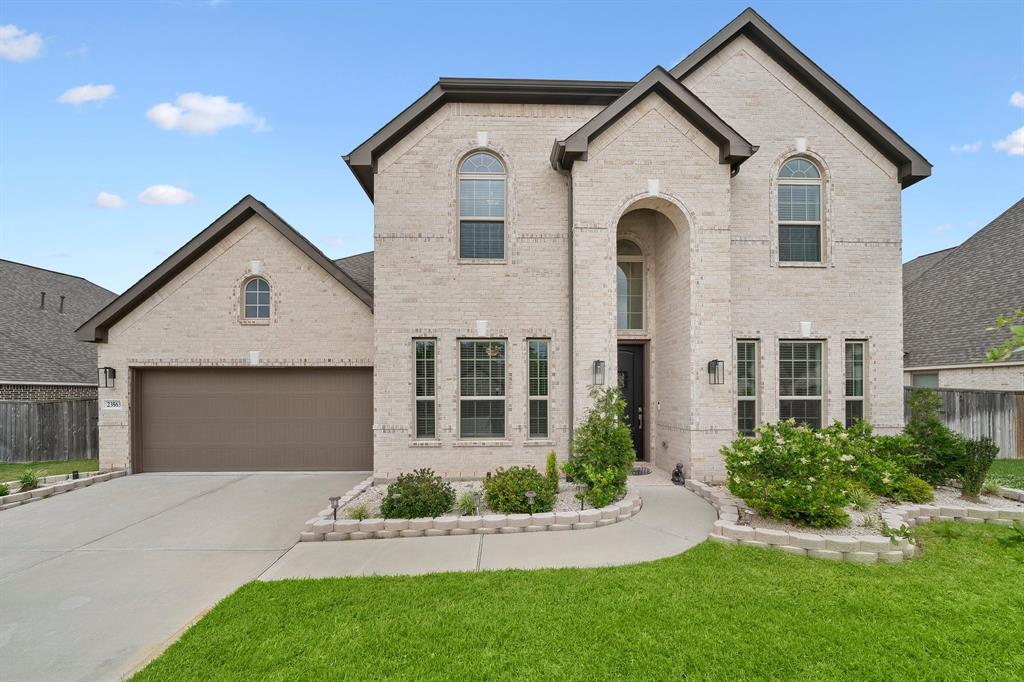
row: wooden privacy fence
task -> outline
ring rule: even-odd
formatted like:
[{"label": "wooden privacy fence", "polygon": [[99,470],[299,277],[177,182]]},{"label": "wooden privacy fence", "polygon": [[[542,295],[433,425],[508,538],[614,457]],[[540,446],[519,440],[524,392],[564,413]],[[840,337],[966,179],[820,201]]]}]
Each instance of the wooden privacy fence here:
[{"label": "wooden privacy fence", "polygon": [[0,401],[0,462],[54,461],[83,458],[96,458],[98,451],[98,400],[89,398],[48,401]]},{"label": "wooden privacy fence", "polygon": [[[963,436],[974,439],[986,436],[993,440],[999,448],[998,458],[1003,459],[1024,458],[1024,392],[947,389],[931,389],[943,398],[944,405],[940,414],[946,426]],[[908,422],[911,418],[909,403],[912,388],[905,387],[905,418]]]}]

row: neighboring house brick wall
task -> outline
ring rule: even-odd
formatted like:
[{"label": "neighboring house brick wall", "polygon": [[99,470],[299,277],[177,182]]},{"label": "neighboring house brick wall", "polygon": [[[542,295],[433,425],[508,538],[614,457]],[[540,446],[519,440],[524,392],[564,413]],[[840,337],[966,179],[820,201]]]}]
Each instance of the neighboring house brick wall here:
[{"label": "neighboring house brick wall", "polygon": [[939,388],[952,388],[972,390],[1011,391],[1024,391],[1024,365],[994,365],[990,367],[954,368],[931,370],[914,370],[904,372],[904,384],[908,386],[912,385],[912,378],[914,373],[937,374]]},{"label": "neighboring house brick wall", "polygon": [[[113,367],[118,372],[114,389],[99,389],[99,399],[123,399],[124,411],[100,410],[100,457],[101,467],[130,465],[131,368],[166,366],[249,366],[249,351],[260,350],[260,366],[373,366],[373,317],[371,309],[260,217],[254,215],[109,329],[107,343],[98,343],[99,365]],[[261,261],[261,274],[272,286],[272,311],[270,324],[241,324],[240,290],[250,273],[250,261]]]},{"label": "neighboring house brick wall", "polygon": [[24,401],[44,401],[68,399],[90,398],[95,399],[97,395],[97,386],[61,385],[31,384],[8,384],[0,383],[0,400]]}]

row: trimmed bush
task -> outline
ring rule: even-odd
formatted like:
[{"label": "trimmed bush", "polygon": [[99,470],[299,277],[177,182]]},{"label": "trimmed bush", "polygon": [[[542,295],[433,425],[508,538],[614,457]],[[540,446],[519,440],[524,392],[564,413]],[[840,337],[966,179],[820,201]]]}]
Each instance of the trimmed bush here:
[{"label": "trimmed bush", "polygon": [[[488,506],[495,512],[508,514],[513,513],[550,512],[554,506],[556,492],[551,489],[548,480],[533,467],[523,467],[516,466],[506,469],[499,468],[495,474],[484,482],[485,495]],[[536,493],[532,507],[529,503],[526,494],[529,490]]]},{"label": "trimmed bush", "polygon": [[937,392],[927,389],[919,388],[913,390],[910,397],[911,419],[904,432],[913,439],[917,462],[909,470],[932,485],[942,485],[958,477],[962,467],[965,454],[965,441],[943,424],[939,418],[939,411],[943,403],[941,396]]},{"label": "trimmed bush", "polygon": [[897,501],[906,501],[920,504],[932,501],[934,498],[934,491],[930,485],[924,480],[912,475],[908,475],[893,486],[891,498]]},{"label": "trimmed bush", "polygon": [[557,494],[559,483],[558,467],[557,462],[557,457],[555,451],[550,451],[547,456],[546,465],[546,478],[551,489]]},{"label": "trimmed bush", "polygon": [[381,513],[384,518],[415,518],[440,516],[452,508],[455,501],[455,494],[452,486],[428,468],[401,475],[389,485],[381,505]]},{"label": "trimmed bush", "polygon": [[980,493],[991,465],[1000,450],[989,437],[983,437],[978,440],[965,440],[964,445],[964,452],[959,477],[962,496],[966,498],[977,499]]},{"label": "trimmed bush", "polygon": [[636,458],[631,435],[625,416],[625,403],[617,386],[603,389],[595,388],[591,393],[594,403],[585,420],[575,431],[573,439],[573,453],[563,467],[563,471],[575,482],[587,486],[579,495],[594,507],[604,506],[610,495],[612,500],[625,495],[627,478]]}]

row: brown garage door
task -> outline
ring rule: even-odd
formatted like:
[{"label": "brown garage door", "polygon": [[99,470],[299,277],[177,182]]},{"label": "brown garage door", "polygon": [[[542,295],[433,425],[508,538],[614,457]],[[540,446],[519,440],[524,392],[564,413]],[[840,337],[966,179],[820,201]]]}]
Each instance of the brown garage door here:
[{"label": "brown garage door", "polygon": [[372,470],[372,368],[327,369],[323,368],[185,368],[181,369],[147,369],[137,373],[134,398],[136,434],[133,466],[136,471]]}]

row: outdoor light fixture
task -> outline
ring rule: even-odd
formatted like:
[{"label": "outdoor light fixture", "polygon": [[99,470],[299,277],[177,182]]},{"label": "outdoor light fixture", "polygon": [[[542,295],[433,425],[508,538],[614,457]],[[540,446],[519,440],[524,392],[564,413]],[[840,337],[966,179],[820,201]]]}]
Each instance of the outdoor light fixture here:
[{"label": "outdoor light fixture", "polygon": [[715,360],[709,361],[707,366],[709,377],[709,383],[713,385],[724,384],[724,361],[716,359]]},{"label": "outdoor light fixture", "polygon": [[98,369],[98,386],[104,388],[114,388],[116,373],[115,369],[110,367],[102,367]]},{"label": "outdoor light fixture", "polygon": [[602,386],[605,382],[605,362],[602,360],[595,360],[593,363],[593,386]]},{"label": "outdoor light fixture", "polygon": [[536,495],[536,491],[530,490],[525,493],[525,496],[527,499],[531,515],[533,512],[533,507]]},{"label": "outdoor light fixture", "polygon": [[339,505],[340,496],[333,496],[329,498],[333,512],[333,517],[336,522],[337,516]]},{"label": "outdoor light fixture", "polygon": [[481,494],[478,490],[473,492],[474,505],[476,510],[476,514],[480,516],[480,508]]}]

